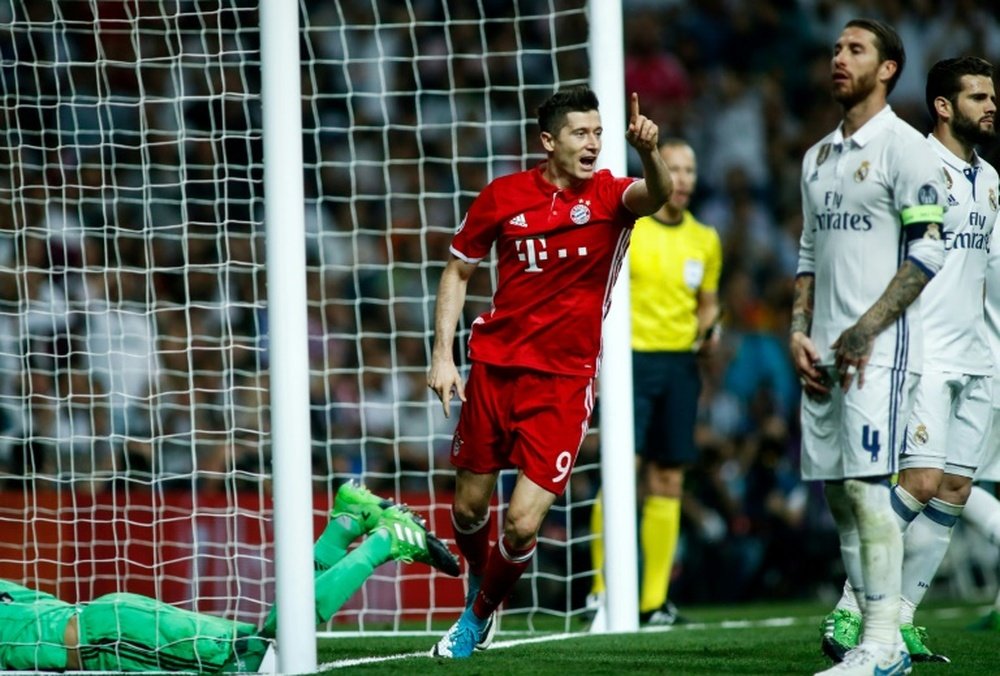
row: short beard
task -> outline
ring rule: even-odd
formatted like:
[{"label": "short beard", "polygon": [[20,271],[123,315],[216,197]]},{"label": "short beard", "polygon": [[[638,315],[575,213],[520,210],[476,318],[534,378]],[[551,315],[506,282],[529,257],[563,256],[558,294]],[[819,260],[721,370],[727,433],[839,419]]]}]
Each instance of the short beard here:
[{"label": "short beard", "polygon": [[873,73],[869,75],[860,77],[857,81],[856,87],[843,95],[838,95],[834,92],[834,98],[846,111],[867,98],[875,88],[875,77]]},{"label": "short beard", "polygon": [[956,114],[951,124],[952,133],[957,140],[965,145],[972,146],[989,144],[995,137],[995,129],[991,129],[987,130],[980,127],[979,123],[960,113],[956,109]]}]

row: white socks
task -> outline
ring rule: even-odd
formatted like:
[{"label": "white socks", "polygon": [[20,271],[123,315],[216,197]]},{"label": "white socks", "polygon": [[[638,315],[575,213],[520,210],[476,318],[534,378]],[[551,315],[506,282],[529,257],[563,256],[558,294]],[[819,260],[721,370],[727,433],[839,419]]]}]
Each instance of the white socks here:
[{"label": "white socks", "polygon": [[849,479],[844,482],[844,487],[855,517],[860,538],[860,554],[865,593],[864,598],[865,616],[863,642],[895,646],[898,636],[902,559],[903,554],[902,537],[896,516],[890,503],[888,485]]},{"label": "white socks", "polygon": [[[919,516],[914,519],[904,534],[904,554],[902,584],[902,595],[915,608],[923,599],[948,549],[953,528],[962,514],[963,506],[945,502],[937,498],[932,498]],[[906,604],[900,617],[901,624],[912,623],[914,609],[910,608],[909,617],[904,617]]]},{"label": "white socks", "polygon": [[909,525],[924,509],[925,503],[920,502],[901,485],[897,484],[891,488],[890,499],[891,504],[901,531],[905,532]]},{"label": "white socks", "polygon": [[962,518],[985,536],[993,545],[1000,546],[1000,501],[990,493],[978,485],[974,485],[969,498],[962,513]]},{"label": "white socks", "polygon": [[[847,576],[841,601],[836,606],[856,610],[863,600],[864,586],[860,554],[860,538],[855,517],[843,483],[826,483],[825,488],[825,496],[838,531],[842,558]],[[854,597],[853,605],[847,597],[850,596]]]},{"label": "white socks", "polygon": [[[970,496],[962,513],[962,519],[975,528],[979,532],[987,538],[989,542],[996,546],[1000,546],[1000,501],[990,492],[977,485],[973,485]],[[994,605],[995,610],[1000,611],[1000,593],[998,593]]]},{"label": "white socks", "polygon": [[853,613],[860,614],[864,613],[859,602],[864,598],[859,595],[848,578],[844,584],[841,597],[836,604],[835,608],[849,611]]}]

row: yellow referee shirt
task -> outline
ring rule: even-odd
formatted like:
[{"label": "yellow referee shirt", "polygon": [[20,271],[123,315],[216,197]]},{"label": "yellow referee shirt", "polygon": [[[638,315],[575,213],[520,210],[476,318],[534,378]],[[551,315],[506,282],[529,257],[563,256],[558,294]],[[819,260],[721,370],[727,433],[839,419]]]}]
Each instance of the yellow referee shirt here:
[{"label": "yellow referee shirt", "polygon": [[717,292],[722,263],[721,244],[716,229],[698,222],[689,211],[685,211],[681,223],[674,225],[666,224],[651,216],[638,219],[631,238],[630,255],[631,308],[632,322],[632,348],[637,351],[690,351],[697,337],[698,323],[696,312],[698,304],[698,291]]}]

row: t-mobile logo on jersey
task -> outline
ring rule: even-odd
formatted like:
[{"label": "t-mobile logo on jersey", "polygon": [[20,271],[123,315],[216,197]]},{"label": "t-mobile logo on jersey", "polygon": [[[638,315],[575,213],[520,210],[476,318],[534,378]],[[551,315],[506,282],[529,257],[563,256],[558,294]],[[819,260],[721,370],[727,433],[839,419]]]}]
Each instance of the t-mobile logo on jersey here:
[{"label": "t-mobile logo on jersey", "polygon": [[[538,264],[548,260],[550,256],[544,237],[525,239],[516,239],[515,244],[519,260],[528,264],[524,271],[532,273],[544,271]],[[564,248],[559,248],[554,251],[557,259],[564,259],[569,257],[571,250]],[[584,245],[575,249],[575,256],[588,256],[588,250]]]}]

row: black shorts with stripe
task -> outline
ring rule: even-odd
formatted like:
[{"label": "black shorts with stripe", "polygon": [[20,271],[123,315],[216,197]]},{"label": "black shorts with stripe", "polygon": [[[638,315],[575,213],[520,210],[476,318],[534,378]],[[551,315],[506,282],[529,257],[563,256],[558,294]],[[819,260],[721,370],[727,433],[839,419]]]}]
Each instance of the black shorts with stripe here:
[{"label": "black shorts with stripe", "polygon": [[694,442],[694,434],[701,384],[696,354],[689,352],[643,352],[633,351],[634,415],[636,451],[643,458],[665,467],[691,465],[697,458],[697,449]]}]

